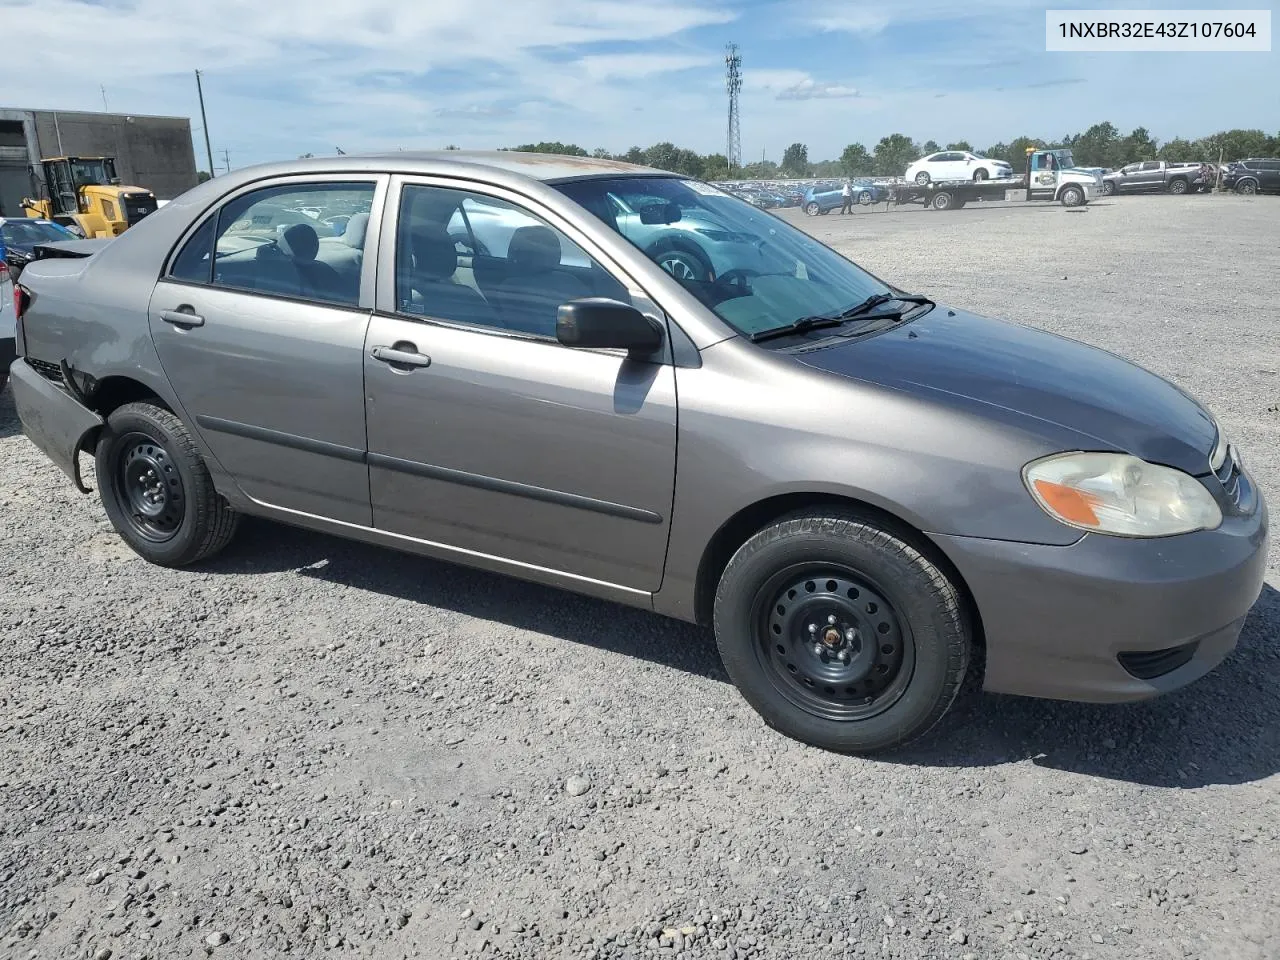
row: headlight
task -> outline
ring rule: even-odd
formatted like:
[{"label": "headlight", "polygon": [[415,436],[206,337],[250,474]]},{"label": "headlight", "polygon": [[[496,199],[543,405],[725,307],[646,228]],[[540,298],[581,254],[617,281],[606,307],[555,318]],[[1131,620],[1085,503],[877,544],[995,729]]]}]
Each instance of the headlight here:
[{"label": "headlight", "polygon": [[1070,527],[1098,533],[1126,537],[1158,537],[1216,528],[1222,521],[1221,511],[1206,487],[1191,476],[1175,469],[1146,462],[1128,454],[1079,452],[1054,455],[1028,464],[1023,470],[1025,484],[1040,506],[1051,516]]}]

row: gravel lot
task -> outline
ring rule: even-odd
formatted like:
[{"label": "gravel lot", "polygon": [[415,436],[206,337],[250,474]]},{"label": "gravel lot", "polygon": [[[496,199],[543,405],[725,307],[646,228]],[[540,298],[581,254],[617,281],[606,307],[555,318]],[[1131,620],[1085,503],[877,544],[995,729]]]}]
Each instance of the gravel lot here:
[{"label": "gravel lot", "polygon": [[[203,571],[174,573],[144,565],[112,533],[95,498],[82,497],[22,438],[8,391],[0,397],[0,957],[134,958],[332,956],[1017,958],[1208,958],[1272,960],[1280,955],[1280,577],[1274,550],[1268,584],[1234,657],[1195,687],[1157,702],[1112,708],[975,696],[942,732],[904,756],[872,761],[826,755],[769,732],[727,683],[708,635],[678,623],[555,591],[263,523],[249,523],[232,549]],[[795,220],[887,279],[959,305],[1068,334],[1131,357],[1188,388],[1213,406],[1271,498],[1279,497],[1280,199],[1129,197],[1074,212],[1059,207],[981,206],[943,213],[910,209]]]}]

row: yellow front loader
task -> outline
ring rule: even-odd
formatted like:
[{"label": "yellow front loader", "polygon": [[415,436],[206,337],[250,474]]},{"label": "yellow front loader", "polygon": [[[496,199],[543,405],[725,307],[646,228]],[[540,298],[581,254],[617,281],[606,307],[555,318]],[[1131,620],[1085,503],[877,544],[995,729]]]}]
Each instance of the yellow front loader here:
[{"label": "yellow front loader", "polygon": [[121,185],[113,157],[58,157],[40,160],[44,198],[23,198],[22,203],[26,216],[53,220],[88,238],[110,238],[118,235],[157,209],[157,199],[151,191],[140,187]]}]

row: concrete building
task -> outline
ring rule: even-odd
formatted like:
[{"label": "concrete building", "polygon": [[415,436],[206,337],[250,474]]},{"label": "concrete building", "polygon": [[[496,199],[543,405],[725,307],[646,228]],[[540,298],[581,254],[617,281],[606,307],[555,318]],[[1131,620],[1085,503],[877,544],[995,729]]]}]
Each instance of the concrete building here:
[{"label": "concrete building", "polygon": [[189,118],[85,112],[12,109],[0,107],[0,208],[6,216],[21,216],[20,199],[39,191],[39,183],[33,185],[29,167],[44,158],[59,156],[115,156],[118,174],[123,184],[148,188],[161,200],[171,199],[197,184],[197,173]]}]

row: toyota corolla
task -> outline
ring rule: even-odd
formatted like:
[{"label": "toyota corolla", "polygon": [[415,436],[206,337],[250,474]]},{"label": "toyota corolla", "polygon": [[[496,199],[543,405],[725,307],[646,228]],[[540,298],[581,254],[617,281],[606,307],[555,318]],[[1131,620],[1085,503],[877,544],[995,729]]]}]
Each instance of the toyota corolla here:
[{"label": "toyota corolla", "polygon": [[[1171,383],[1110,353],[1013,323],[984,318],[878,278],[779,218],[699,181],[600,159],[453,152],[302,160],[228,172],[174,200],[89,258],[34,261],[19,281],[13,392],[26,435],[86,493],[78,454],[93,454],[96,493],[118,534],[146,561],[177,568],[207,562],[233,539],[240,516],[253,515],[540,582],[711,626],[729,676],[766,721],[787,735],[830,749],[864,753],[908,743],[944,718],[971,670],[987,690],[1067,700],[1118,701],[1146,698],[1196,681],[1230,653],[1263,583],[1268,512],[1248,470],[1209,410]],[[621,209],[650,211],[645,224],[715,223],[737,241],[717,247],[714,270],[678,270],[619,215]],[[369,209],[368,219],[340,243],[323,243],[310,222],[278,222],[271,213],[303,203],[319,211]],[[509,211],[516,226],[499,250],[470,237],[469,211]]]}]

